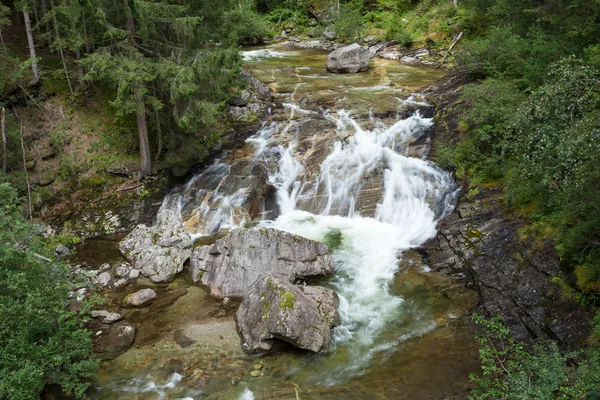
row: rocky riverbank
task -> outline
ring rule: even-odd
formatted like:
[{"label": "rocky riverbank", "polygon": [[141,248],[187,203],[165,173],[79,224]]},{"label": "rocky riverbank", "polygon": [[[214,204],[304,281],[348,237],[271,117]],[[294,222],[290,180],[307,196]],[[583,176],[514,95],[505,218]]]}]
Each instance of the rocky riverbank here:
[{"label": "rocky riverbank", "polygon": [[[517,217],[504,205],[502,188],[490,186],[470,186],[469,181],[463,180],[461,184],[461,194],[455,212],[441,222],[437,237],[423,246],[423,253],[430,268],[461,278],[480,293],[480,302],[477,310],[487,315],[500,315],[516,339],[552,339],[569,349],[581,346],[590,333],[591,312],[567,297],[561,287],[552,281],[561,271],[560,260],[551,242],[543,239],[528,237],[521,232],[528,222]],[[450,146],[466,133],[460,131],[459,122],[468,110],[462,106],[460,95],[465,85],[471,83],[468,75],[455,71],[430,90],[435,103],[436,111],[435,115],[436,123],[433,134],[433,155],[440,146]]]}]

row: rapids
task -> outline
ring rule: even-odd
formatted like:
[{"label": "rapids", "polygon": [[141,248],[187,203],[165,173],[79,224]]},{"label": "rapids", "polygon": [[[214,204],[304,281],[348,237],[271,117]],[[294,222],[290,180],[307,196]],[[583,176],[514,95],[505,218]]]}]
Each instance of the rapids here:
[{"label": "rapids", "polygon": [[[178,211],[193,237],[207,242],[233,228],[254,225],[269,226],[326,243],[331,249],[335,265],[335,276],[318,283],[336,290],[340,298],[341,325],[334,329],[333,342],[326,354],[314,355],[291,353],[265,358],[285,365],[280,372],[248,380],[245,385],[225,391],[208,386],[200,392],[209,398],[297,398],[300,388],[310,388],[301,398],[347,399],[348,392],[339,388],[360,382],[361,388],[353,391],[359,398],[402,398],[395,390],[410,392],[411,385],[389,378],[393,372],[387,365],[399,365],[398,372],[411,363],[405,360],[419,340],[427,346],[455,345],[461,341],[448,332],[450,321],[464,314],[474,297],[463,288],[456,289],[447,279],[430,274],[418,254],[410,251],[436,235],[439,221],[454,210],[458,189],[450,174],[426,159],[429,149],[429,133],[434,123],[425,98],[417,89],[438,79],[442,74],[435,69],[410,67],[386,60],[371,60],[371,70],[358,75],[333,75],[325,72],[325,53],[268,48],[243,52],[246,67],[252,74],[270,86],[280,107],[273,110],[256,134],[247,139],[247,148],[224,154],[180,188],[175,188],[164,200],[161,208]],[[97,386],[100,399],[103,392],[126,397],[130,392],[142,397],[150,391],[162,399],[173,386],[180,385],[181,376],[174,373],[159,383],[143,375],[124,381]],[[256,202],[255,183],[274,188],[271,201]],[[394,382],[386,393],[372,377],[378,375]],[[198,393],[181,389],[168,397],[195,398]],[[453,287],[453,301],[442,299],[435,292],[444,291]],[[447,385],[451,394],[466,384]],[[473,367],[466,361],[459,374]],[[450,356],[444,353],[439,362]],[[440,371],[438,365],[429,371]]]}]

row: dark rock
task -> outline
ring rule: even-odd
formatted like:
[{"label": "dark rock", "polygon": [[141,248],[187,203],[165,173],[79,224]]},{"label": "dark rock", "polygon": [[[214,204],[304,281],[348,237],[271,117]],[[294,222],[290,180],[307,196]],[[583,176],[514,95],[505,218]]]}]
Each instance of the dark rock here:
[{"label": "dark rock", "polygon": [[355,43],[351,45],[342,47],[330,53],[327,62],[327,68],[330,72],[339,73],[355,73],[368,70],[369,62],[372,55],[371,51],[366,47],[361,46]]},{"label": "dark rock", "polygon": [[242,339],[244,350],[250,353],[265,353],[271,351],[276,339],[289,343],[296,347],[314,352],[320,352],[327,349],[330,341],[330,331],[338,322],[339,318],[337,310],[338,302],[337,294],[329,289],[314,287],[307,288],[292,284],[271,274],[266,274],[250,287],[236,314],[238,332]]},{"label": "dark rock", "polygon": [[187,294],[187,289],[181,288],[162,293],[158,299],[151,304],[150,309],[153,310],[161,310],[169,307],[175,303],[179,298]]},{"label": "dark rock", "polygon": [[147,288],[138,291],[127,296],[124,300],[124,305],[132,307],[137,307],[139,308],[147,306],[158,298],[158,296],[154,290]]},{"label": "dark rock", "polygon": [[222,298],[227,296],[242,297],[256,280],[261,278],[267,273],[273,273],[292,284],[296,279],[326,275],[333,273],[333,265],[327,247],[320,243],[295,235],[274,229],[260,228],[252,229],[236,229],[232,231],[224,238],[217,240],[214,244],[197,248],[193,253],[190,270],[192,279],[196,282],[201,280],[203,284],[210,287],[212,295]]},{"label": "dark rock", "polygon": [[121,252],[135,268],[141,270],[141,274],[149,278],[153,283],[170,282],[183,268],[183,264],[190,258],[192,247],[192,241],[190,235],[185,229],[180,218],[175,212],[167,211],[159,213],[157,224],[151,228],[143,224],[139,225],[118,245]]},{"label": "dark rock", "polygon": [[243,91],[239,96],[234,96],[228,99],[228,103],[233,106],[242,107],[243,107],[247,105],[249,101],[251,96],[250,95],[247,91]]},{"label": "dark rock", "polygon": [[442,222],[438,236],[424,245],[428,265],[433,269],[446,272],[457,277],[464,276],[479,292],[481,299],[481,312],[490,315],[500,315],[514,337],[521,340],[538,338],[551,339],[568,346],[580,345],[589,333],[586,312],[573,303],[561,297],[560,290],[550,279],[559,272],[559,258],[551,243],[545,242],[540,248],[540,243],[534,245],[531,240],[520,240],[519,230],[523,226],[522,222],[507,219],[503,210],[500,189],[482,189],[471,202],[464,199],[460,202],[456,211]]},{"label": "dark rock", "polygon": [[124,323],[120,323],[109,325],[100,324],[99,321],[92,321],[97,323],[90,324],[90,328],[92,328],[94,332],[101,331],[102,333],[94,337],[94,351],[99,359],[104,360],[110,360],[115,358],[129,349],[131,346],[135,337],[135,328],[132,326]]},{"label": "dark rock", "polygon": [[174,332],[174,339],[177,344],[181,347],[184,348],[196,343],[196,341],[188,337],[184,334],[182,330],[178,330]]}]

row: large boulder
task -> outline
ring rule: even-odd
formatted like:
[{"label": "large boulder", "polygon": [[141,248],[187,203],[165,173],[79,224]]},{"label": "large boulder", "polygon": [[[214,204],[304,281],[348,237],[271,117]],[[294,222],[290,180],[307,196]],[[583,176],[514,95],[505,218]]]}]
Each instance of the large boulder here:
[{"label": "large boulder", "polygon": [[141,270],[141,274],[149,278],[156,283],[171,281],[183,268],[184,263],[191,257],[193,243],[189,234],[184,227],[180,218],[175,212],[169,211],[160,212],[156,226],[148,227],[143,224],[139,225],[120,243],[119,248],[121,252],[136,269]]},{"label": "large boulder", "polygon": [[95,333],[93,343],[94,352],[100,360],[110,360],[115,358],[129,349],[133,343],[135,336],[135,329],[133,326],[123,323],[118,323],[110,325],[102,324],[99,320],[95,320],[90,323],[90,329]]},{"label": "large boulder", "polygon": [[330,341],[331,328],[337,325],[339,319],[337,310],[338,298],[335,292],[327,288],[295,285],[277,276],[267,273],[250,287],[237,311],[237,328],[242,340],[242,347],[249,353],[265,353],[272,350],[276,339],[282,340],[296,347],[314,352],[320,352],[327,349]]},{"label": "large boulder", "polygon": [[252,229],[236,229],[232,231],[224,238],[217,240],[214,244],[200,247],[193,251],[190,271],[194,282],[200,281],[210,287],[211,294],[219,298],[228,297],[243,297],[253,283],[268,273],[272,273],[287,282],[293,283],[298,279],[327,275],[333,273],[333,265],[327,246],[322,244],[296,235],[270,228],[254,228]]},{"label": "large boulder", "polygon": [[367,47],[360,46],[359,44],[354,43],[340,48],[331,52],[328,57],[327,64],[327,68],[330,72],[339,73],[355,73],[367,70],[372,53]]}]

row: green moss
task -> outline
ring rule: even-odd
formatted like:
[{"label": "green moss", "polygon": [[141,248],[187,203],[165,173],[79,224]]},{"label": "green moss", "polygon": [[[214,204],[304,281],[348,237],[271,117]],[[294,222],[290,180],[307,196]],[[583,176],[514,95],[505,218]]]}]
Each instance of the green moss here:
[{"label": "green moss", "polygon": [[294,305],[295,297],[294,295],[291,291],[287,290],[281,294],[281,296],[280,309],[285,310],[294,310]]}]

